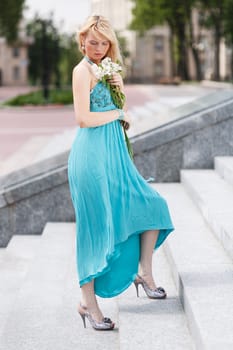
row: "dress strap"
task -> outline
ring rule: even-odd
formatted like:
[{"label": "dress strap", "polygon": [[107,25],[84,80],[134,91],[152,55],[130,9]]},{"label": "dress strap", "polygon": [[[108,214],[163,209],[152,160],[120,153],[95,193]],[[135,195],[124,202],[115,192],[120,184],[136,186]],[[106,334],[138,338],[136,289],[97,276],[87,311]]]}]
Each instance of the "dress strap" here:
[{"label": "dress strap", "polygon": [[86,60],[89,64],[93,65],[94,63],[95,62],[91,61],[89,57],[85,55],[84,58],[85,60],[86,58]]}]

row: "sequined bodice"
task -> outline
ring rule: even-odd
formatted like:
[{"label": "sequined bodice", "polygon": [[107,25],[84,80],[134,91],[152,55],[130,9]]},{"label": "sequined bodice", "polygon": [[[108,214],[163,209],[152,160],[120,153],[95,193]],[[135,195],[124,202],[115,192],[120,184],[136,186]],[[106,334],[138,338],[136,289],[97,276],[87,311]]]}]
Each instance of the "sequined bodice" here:
[{"label": "sequined bodice", "polygon": [[116,109],[116,107],[113,102],[111,96],[110,92],[106,86],[101,82],[98,82],[91,91],[90,94],[90,111],[104,111]]}]

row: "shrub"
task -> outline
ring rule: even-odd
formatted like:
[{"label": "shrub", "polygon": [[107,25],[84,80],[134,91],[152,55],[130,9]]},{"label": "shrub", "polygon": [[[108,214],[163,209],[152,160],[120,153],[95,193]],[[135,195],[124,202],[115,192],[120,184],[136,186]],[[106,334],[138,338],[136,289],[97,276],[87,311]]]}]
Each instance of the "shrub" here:
[{"label": "shrub", "polygon": [[55,90],[50,90],[50,94],[49,99],[48,101],[45,100],[43,96],[42,90],[40,90],[26,94],[17,96],[5,102],[4,105],[13,106],[35,105],[57,104],[72,104],[73,102],[72,91],[69,89],[59,90],[53,89]]}]

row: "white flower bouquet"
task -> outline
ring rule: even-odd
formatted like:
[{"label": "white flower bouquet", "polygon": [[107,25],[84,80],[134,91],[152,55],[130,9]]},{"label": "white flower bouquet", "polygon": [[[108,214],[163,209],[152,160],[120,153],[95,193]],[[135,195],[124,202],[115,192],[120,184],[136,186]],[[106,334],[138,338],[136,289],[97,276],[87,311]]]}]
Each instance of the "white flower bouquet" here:
[{"label": "white flower bouquet", "polygon": [[[118,73],[122,71],[122,67],[117,63],[113,62],[112,61],[110,57],[107,57],[103,59],[99,65],[95,64],[92,64],[92,69],[93,73],[97,79],[103,83],[109,90],[113,101],[116,107],[122,110],[126,99],[124,93],[121,91],[119,86],[111,85],[108,81],[114,73]],[[126,132],[126,125],[124,121],[120,121],[123,127],[125,138],[126,143],[130,157],[133,159],[133,150]]]}]

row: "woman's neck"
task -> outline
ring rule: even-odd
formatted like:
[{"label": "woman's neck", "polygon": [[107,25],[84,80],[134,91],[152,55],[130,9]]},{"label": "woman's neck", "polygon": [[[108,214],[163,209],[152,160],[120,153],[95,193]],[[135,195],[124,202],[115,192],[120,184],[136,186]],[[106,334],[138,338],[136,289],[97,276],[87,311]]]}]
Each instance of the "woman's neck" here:
[{"label": "woman's neck", "polygon": [[84,58],[86,61],[92,65],[94,64],[98,64],[97,65],[101,63],[101,60],[93,60],[91,59],[86,55],[85,54]]}]

